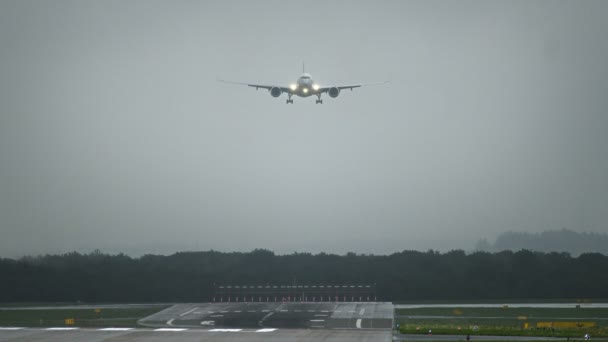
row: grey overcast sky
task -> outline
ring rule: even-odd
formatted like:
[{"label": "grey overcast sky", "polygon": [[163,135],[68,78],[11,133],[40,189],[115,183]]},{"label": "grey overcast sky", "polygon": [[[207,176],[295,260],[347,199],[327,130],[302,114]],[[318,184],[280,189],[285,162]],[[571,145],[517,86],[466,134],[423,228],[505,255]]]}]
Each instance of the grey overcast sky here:
[{"label": "grey overcast sky", "polygon": [[[136,255],[191,250],[245,251],[263,247],[280,253],[328,251],[386,254],[405,249],[471,249],[479,238],[494,239],[501,231],[537,231],[566,228],[578,231],[607,232],[608,213],[608,1],[174,1],[0,0],[0,256],[98,250]],[[296,98],[292,106],[264,91],[216,82],[216,78],[286,85],[298,78],[303,60],[316,82],[326,84],[391,80],[391,84],[355,89],[316,106],[313,98]]]}]

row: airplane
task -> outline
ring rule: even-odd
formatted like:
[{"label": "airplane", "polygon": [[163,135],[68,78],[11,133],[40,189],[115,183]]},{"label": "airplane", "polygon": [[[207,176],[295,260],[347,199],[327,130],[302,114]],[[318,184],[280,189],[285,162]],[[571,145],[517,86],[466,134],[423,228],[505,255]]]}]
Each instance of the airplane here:
[{"label": "airplane", "polygon": [[285,93],[286,93],[288,97],[286,101],[287,104],[293,104],[292,96],[296,95],[302,97],[317,96],[316,104],[322,104],[321,94],[327,93],[332,98],[336,98],[340,94],[341,90],[348,89],[352,90],[356,88],[369,85],[382,84],[388,83],[390,81],[362,84],[344,85],[321,86],[312,80],[312,76],[308,73],[305,72],[305,67],[303,63],[302,73],[294,84],[293,83],[288,86],[266,85],[235,82],[218,79],[219,82],[242,85],[253,87],[257,90],[261,88],[268,90],[273,97],[278,97]]}]

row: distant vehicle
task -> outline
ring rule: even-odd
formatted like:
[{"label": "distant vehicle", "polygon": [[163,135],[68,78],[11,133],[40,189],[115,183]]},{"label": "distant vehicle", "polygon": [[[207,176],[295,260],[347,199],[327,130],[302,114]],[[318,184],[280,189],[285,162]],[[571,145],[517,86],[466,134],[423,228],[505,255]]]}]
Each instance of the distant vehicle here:
[{"label": "distant vehicle", "polygon": [[359,87],[371,85],[388,83],[390,81],[363,84],[345,85],[341,85],[321,86],[315,82],[313,80],[311,75],[305,72],[304,63],[303,65],[303,72],[297,80],[296,82],[288,86],[267,85],[236,82],[221,80],[217,80],[221,82],[242,85],[256,88],[257,91],[260,88],[268,90],[273,97],[278,97],[285,93],[286,93],[288,97],[286,101],[287,104],[293,104],[292,96],[296,95],[300,97],[304,97],[317,96],[316,104],[322,104],[321,94],[327,93],[330,97],[335,98],[340,94],[341,90],[348,89],[352,90]]}]

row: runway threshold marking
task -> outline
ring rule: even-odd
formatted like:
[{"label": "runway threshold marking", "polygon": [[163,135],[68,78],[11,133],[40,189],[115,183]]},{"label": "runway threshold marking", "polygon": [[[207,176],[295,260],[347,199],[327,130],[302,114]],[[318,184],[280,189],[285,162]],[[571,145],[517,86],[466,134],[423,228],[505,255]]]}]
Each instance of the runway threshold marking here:
[{"label": "runway threshold marking", "polygon": [[74,327],[51,327],[44,330],[51,331],[64,331],[77,330],[80,328]]},{"label": "runway threshold marking", "polygon": [[272,332],[277,330],[279,329],[273,328],[262,328],[264,329],[260,329],[255,331],[256,333],[265,332]]},{"label": "runway threshold marking", "polygon": [[361,329],[362,327],[361,328],[362,319],[357,319],[356,323],[356,327],[357,329]]},{"label": "runway threshold marking", "polygon": [[182,317],[193,312],[198,309],[200,308],[197,307],[195,308],[194,308],[181,314],[180,313],[180,317]]},{"label": "runway threshold marking", "polygon": [[129,331],[135,329],[133,328],[115,328],[111,327],[109,328],[105,328],[97,329],[97,331]]},{"label": "runway threshold marking", "polygon": [[185,328],[159,328],[152,331],[161,332],[179,332],[189,330]]}]

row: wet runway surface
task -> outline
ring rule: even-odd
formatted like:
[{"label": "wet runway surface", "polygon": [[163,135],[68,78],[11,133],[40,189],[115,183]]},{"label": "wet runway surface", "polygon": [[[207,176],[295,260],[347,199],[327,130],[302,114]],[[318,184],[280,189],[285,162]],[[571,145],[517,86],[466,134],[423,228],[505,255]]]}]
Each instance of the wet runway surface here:
[{"label": "wet runway surface", "polygon": [[178,304],[139,321],[140,325],[159,327],[215,327],[238,328],[270,328],[293,329],[392,329],[393,315],[394,309],[392,303],[358,302],[352,302],[334,303],[330,302],[304,303],[295,302],[283,303],[278,302],[264,303],[214,303],[192,304]]},{"label": "wet runway surface", "polygon": [[202,341],[245,341],[258,342],[266,341],[309,342],[316,341],[337,342],[356,341],[360,342],[383,341],[391,341],[392,337],[391,331],[369,330],[355,330],[291,329],[285,330],[275,329],[213,329],[158,328],[154,329],[113,330],[93,329],[56,330],[42,329],[28,329],[4,330],[0,328],[0,342],[67,341],[115,342],[138,341],[175,341],[179,342]]}]

